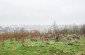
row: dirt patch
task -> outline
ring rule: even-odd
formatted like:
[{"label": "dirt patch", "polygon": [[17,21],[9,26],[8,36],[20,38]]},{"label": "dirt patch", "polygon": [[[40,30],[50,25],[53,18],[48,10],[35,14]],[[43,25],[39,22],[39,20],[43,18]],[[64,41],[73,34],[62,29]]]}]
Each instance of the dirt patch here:
[{"label": "dirt patch", "polygon": [[85,51],[80,51],[75,54],[73,55],[85,55]]}]

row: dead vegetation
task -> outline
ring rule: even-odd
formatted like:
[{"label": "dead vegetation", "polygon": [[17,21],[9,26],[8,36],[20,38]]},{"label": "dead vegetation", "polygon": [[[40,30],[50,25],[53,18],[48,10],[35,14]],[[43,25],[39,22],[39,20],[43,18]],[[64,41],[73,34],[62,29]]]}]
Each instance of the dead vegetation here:
[{"label": "dead vegetation", "polygon": [[[71,27],[68,27],[66,26],[64,28],[59,28],[54,25],[55,27],[52,30],[50,29],[47,32],[41,32],[39,30],[32,30],[30,32],[26,30],[24,28],[18,28],[18,29],[15,28],[15,29],[13,29],[9,27],[9,28],[6,28],[4,29],[4,32],[2,32],[0,33],[0,42],[3,42],[4,43],[5,40],[11,40],[12,41],[12,40],[15,40],[23,44],[22,45],[25,45],[25,41],[26,39],[29,39],[33,41],[37,41],[38,38],[39,40],[44,40],[45,41],[46,40],[46,41],[50,39],[52,39],[56,41],[61,39],[65,37],[67,37],[67,40],[79,39],[82,36],[84,37],[85,34],[85,25],[82,25],[82,26],[71,26]],[[68,37],[67,35],[73,35],[71,37]],[[6,29],[8,29],[6,30]],[[9,30],[7,31],[7,30]]]}]

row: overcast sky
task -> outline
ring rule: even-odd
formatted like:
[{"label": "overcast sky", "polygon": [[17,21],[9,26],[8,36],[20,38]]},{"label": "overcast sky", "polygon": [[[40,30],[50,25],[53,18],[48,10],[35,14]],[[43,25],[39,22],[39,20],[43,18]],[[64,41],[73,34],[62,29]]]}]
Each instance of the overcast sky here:
[{"label": "overcast sky", "polygon": [[60,25],[73,24],[84,24],[85,22],[85,0],[0,0],[0,25],[51,25],[55,19],[56,23],[56,24]]}]

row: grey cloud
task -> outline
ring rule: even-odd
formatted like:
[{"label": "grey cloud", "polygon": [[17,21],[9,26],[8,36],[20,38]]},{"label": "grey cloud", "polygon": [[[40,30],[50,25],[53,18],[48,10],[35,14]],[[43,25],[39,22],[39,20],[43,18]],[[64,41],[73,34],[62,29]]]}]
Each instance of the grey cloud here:
[{"label": "grey cloud", "polygon": [[25,25],[29,24],[27,25],[32,24],[37,25],[37,24],[41,25],[45,25],[46,24],[51,25],[55,19],[56,21],[56,23],[59,24],[83,24],[85,23],[84,19],[85,21],[85,0],[0,0],[0,25],[10,25],[14,24],[12,25],[17,24],[15,25],[22,24],[27,24]]}]

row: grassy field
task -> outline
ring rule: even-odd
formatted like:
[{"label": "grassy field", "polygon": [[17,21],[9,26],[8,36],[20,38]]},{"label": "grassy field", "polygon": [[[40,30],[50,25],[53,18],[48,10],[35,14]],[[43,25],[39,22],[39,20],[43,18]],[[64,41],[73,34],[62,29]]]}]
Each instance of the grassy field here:
[{"label": "grassy field", "polygon": [[63,40],[55,42],[54,40],[44,41],[39,40],[35,41],[30,41],[28,38],[26,41],[25,46],[22,46],[21,43],[18,42],[14,40],[15,41],[5,40],[4,44],[0,43],[0,55],[85,55],[85,38],[80,38],[82,39],[76,40],[78,41],[72,44],[69,44],[67,43]]}]

